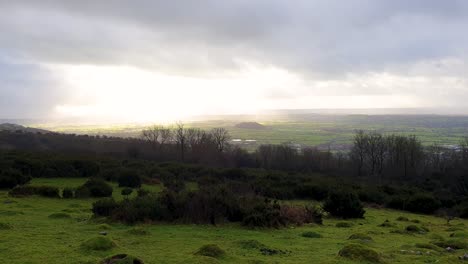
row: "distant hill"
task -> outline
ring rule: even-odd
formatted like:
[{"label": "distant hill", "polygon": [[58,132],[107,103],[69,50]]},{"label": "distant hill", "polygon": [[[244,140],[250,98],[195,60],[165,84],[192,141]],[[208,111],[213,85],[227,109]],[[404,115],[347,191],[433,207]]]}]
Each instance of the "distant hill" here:
[{"label": "distant hill", "polygon": [[256,122],[242,122],[235,125],[236,128],[251,129],[261,130],[262,129],[266,129],[266,127]]},{"label": "distant hill", "polygon": [[34,133],[50,133],[50,131],[46,130],[28,127],[23,126],[21,125],[9,123],[2,123],[4,124],[0,124],[0,131],[18,131]]}]

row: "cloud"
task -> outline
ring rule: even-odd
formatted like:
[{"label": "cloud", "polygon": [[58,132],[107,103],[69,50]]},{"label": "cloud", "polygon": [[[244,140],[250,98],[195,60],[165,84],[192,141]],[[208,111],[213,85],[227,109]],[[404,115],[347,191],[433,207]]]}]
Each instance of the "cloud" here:
[{"label": "cloud", "polygon": [[[461,104],[459,97],[467,96],[467,82],[468,36],[465,32],[468,25],[468,2],[461,0],[440,1],[436,0],[392,1],[375,0],[331,1],[244,0],[228,1],[207,0],[193,1],[103,0],[99,1],[16,0],[0,2],[0,53],[10,61],[35,65],[76,65],[127,66],[160,73],[210,79],[238,75],[249,65],[268,70],[274,68],[286,71],[298,80],[290,87],[273,85],[263,93],[265,100],[279,100],[284,96],[290,102],[300,96],[352,96],[393,95],[417,98],[425,104],[438,104],[431,94],[420,90],[444,91],[444,105]],[[295,104],[289,103],[283,108],[292,108]]]}]

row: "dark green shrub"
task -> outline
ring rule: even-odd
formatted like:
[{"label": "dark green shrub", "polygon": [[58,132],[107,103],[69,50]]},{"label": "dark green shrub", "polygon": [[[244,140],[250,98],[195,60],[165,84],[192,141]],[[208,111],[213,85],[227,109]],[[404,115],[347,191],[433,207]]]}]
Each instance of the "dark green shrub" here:
[{"label": "dark green shrub", "polygon": [[150,193],[150,191],[149,191],[141,188],[137,190],[137,196],[140,197],[148,196]]},{"label": "dark green shrub", "polygon": [[417,194],[413,196],[408,199],[405,210],[412,212],[428,214],[430,214],[440,208],[441,204],[439,200],[435,199],[432,195],[426,194]]},{"label": "dark green shrub", "polygon": [[133,189],[129,188],[124,188],[123,190],[122,188],[121,195],[122,195],[127,197],[128,199],[129,194],[130,196],[133,191]]},{"label": "dark green shrub", "polygon": [[195,255],[205,256],[215,258],[220,258],[224,256],[225,255],[225,251],[215,244],[208,244],[210,245],[205,245],[200,248],[196,253],[195,251]]},{"label": "dark green shrub", "polygon": [[312,199],[314,200],[321,201],[328,197],[329,187],[325,185],[321,185],[308,183],[309,184],[305,184],[298,187],[295,192],[298,198],[307,199]]},{"label": "dark green shrub", "polygon": [[0,171],[0,189],[6,188],[9,189],[19,185],[23,185],[27,183],[31,180],[31,177],[27,175],[22,174],[19,170],[9,168],[11,169],[1,170]]},{"label": "dark green shrub", "polygon": [[468,219],[468,201],[464,201],[455,207],[456,212],[459,217],[461,218]]},{"label": "dark green shrub", "polygon": [[113,188],[107,183],[104,180],[95,178],[91,178],[82,186],[84,186],[89,189],[90,195],[93,197],[108,197],[112,196]]},{"label": "dark green shrub", "polygon": [[359,244],[350,244],[345,246],[338,252],[339,256],[353,260],[358,261],[365,261],[374,263],[378,263],[382,262],[380,254],[375,251],[374,250]]},{"label": "dark green shrub", "polygon": [[66,187],[68,188],[64,188],[62,193],[62,197],[67,199],[74,198],[74,189],[72,188]]},{"label": "dark green shrub", "polygon": [[91,197],[91,194],[90,189],[85,186],[79,186],[75,191],[75,198],[87,198]]},{"label": "dark green shrub", "polygon": [[259,203],[254,207],[252,212],[248,213],[244,218],[242,222],[244,226],[252,227],[273,228],[278,228],[286,225],[286,220],[281,215],[280,211],[281,207],[276,201],[272,202],[268,200]]},{"label": "dark green shrub", "polygon": [[97,201],[93,203],[92,208],[94,215],[99,216],[110,216],[114,210],[118,207],[118,203],[112,198],[106,198]]},{"label": "dark green shrub", "polygon": [[141,188],[141,179],[137,171],[126,169],[128,170],[122,170],[118,179],[119,187],[139,188],[140,186]]},{"label": "dark green shrub", "polygon": [[52,198],[60,198],[59,189],[55,187],[49,186],[32,186],[26,185],[28,186],[18,186],[12,189],[8,194],[15,197],[24,196],[38,195],[40,196]]},{"label": "dark green shrub", "polygon": [[330,193],[323,206],[323,209],[331,214],[332,216],[339,217],[346,219],[351,218],[363,218],[365,212],[363,206],[358,198],[354,193],[345,191],[334,192]]},{"label": "dark green shrub", "polygon": [[429,231],[428,229],[423,227],[419,227],[415,225],[409,225],[404,229],[408,232],[415,233],[413,232],[421,233],[425,233]]},{"label": "dark green shrub", "polygon": [[378,190],[372,189],[363,189],[358,192],[358,196],[361,201],[368,203],[380,204],[384,204],[386,200],[386,197],[384,193]]}]

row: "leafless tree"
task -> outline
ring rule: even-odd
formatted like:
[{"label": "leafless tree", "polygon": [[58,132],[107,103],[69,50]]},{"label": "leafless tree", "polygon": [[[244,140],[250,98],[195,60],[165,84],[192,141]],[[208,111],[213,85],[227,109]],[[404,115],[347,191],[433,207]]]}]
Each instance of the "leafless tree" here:
[{"label": "leafless tree", "polygon": [[210,134],[212,135],[214,141],[219,152],[223,152],[226,148],[229,142],[230,138],[229,132],[226,129],[222,128],[215,128],[213,129],[212,129]]},{"label": "leafless tree", "polygon": [[155,149],[160,143],[161,130],[165,128],[161,127],[163,126],[159,126],[155,125],[151,127],[142,131],[142,138],[149,142],[149,143],[153,145],[151,146]]},{"label": "leafless tree", "polygon": [[177,146],[179,150],[181,161],[183,161],[185,160],[185,156],[187,141],[187,131],[188,130],[184,129],[184,124],[180,122],[179,121],[176,125],[175,132],[175,139]]}]

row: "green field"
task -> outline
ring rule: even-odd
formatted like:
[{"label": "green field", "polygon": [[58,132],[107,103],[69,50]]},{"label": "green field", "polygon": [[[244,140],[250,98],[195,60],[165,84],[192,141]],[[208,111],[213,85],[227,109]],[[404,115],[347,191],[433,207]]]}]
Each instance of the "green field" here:
[{"label": "green field", "polygon": [[[10,198],[6,191],[0,191],[0,255],[0,263],[96,263],[104,257],[121,253],[127,253],[140,258],[146,263],[364,263],[359,261],[351,261],[339,256],[338,252],[345,245],[352,243],[362,243],[380,253],[385,263],[461,263],[457,258],[467,250],[459,250],[450,253],[441,248],[428,249],[417,247],[416,244],[428,245],[436,239],[451,239],[450,234],[455,233],[459,240],[468,241],[468,220],[455,219],[448,226],[445,219],[390,210],[366,208],[365,219],[348,221],[354,225],[349,228],[339,228],[334,225],[342,220],[325,218],[323,226],[314,225],[274,230],[250,230],[235,224],[231,224],[216,226],[157,223],[142,225],[147,234],[137,234],[130,232],[136,227],[115,223],[104,224],[102,219],[92,219],[90,210],[93,199],[55,199],[38,197],[18,198]],[[87,240],[98,236],[101,231],[109,232],[107,237],[115,241],[117,247],[106,251],[95,251],[82,248],[81,244]],[[85,179],[34,179],[31,184],[76,187],[83,183]],[[204,257],[193,254],[202,246],[207,244],[216,244],[226,251],[226,256],[219,258]],[[281,250],[279,255],[265,255],[256,248],[248,248],[247,240],[255,240],[274,250]],[[393,232],[402,230],[411,224],[428,228],[430,232],[423,234],[412,234]],[[355,233],[361,233],[371,236],[373,241],[352,241],[347,238]],[[322,235],[322,238],[305,238],[300,235],[307,231],[314,231]],[[400,216],[404,216],[412,220],[419,220],[419,223],[395,221]],[[114,185],[115,199],[123,199],[118,188]],[[386,220],[389,220],[395,227],[378,227]],[[154,191],[161,190],[160,185],[142,187]],[[50,217],[58,213],[59,217]]]},{"label": "green field", "polygon": [[[376,131],[385,134],[416,135],[424,145],[431,145],[436,143],[442,145],[457,145],[463,137],[468,136],[468,116],[408,115],[337,115],[309,114],[307,115],[273,116],[260,117],[256,116],[238,118],[228,117],[214,120],[198,121],[186,121],[186,127],[195,127],[208,130],[215,127],[223,127],[228,129],[233,139],[256,140],[256,144],[244,146],[251,150],[260,144],[277,144],[289,142],[312,146],[317,146],[325,149],[329,147],[334,150],[344,150],[351,142],[356,130]],[[59,132],[96,135],[108,135],[124,137],[137,137],[146,126],[134,124],[120,125],[79,125],[73,126],[38,124],[34,126]],[[255,129],[237,128],[236,124],[246,121],[255,121],[263,125],[265,129]]]}]

